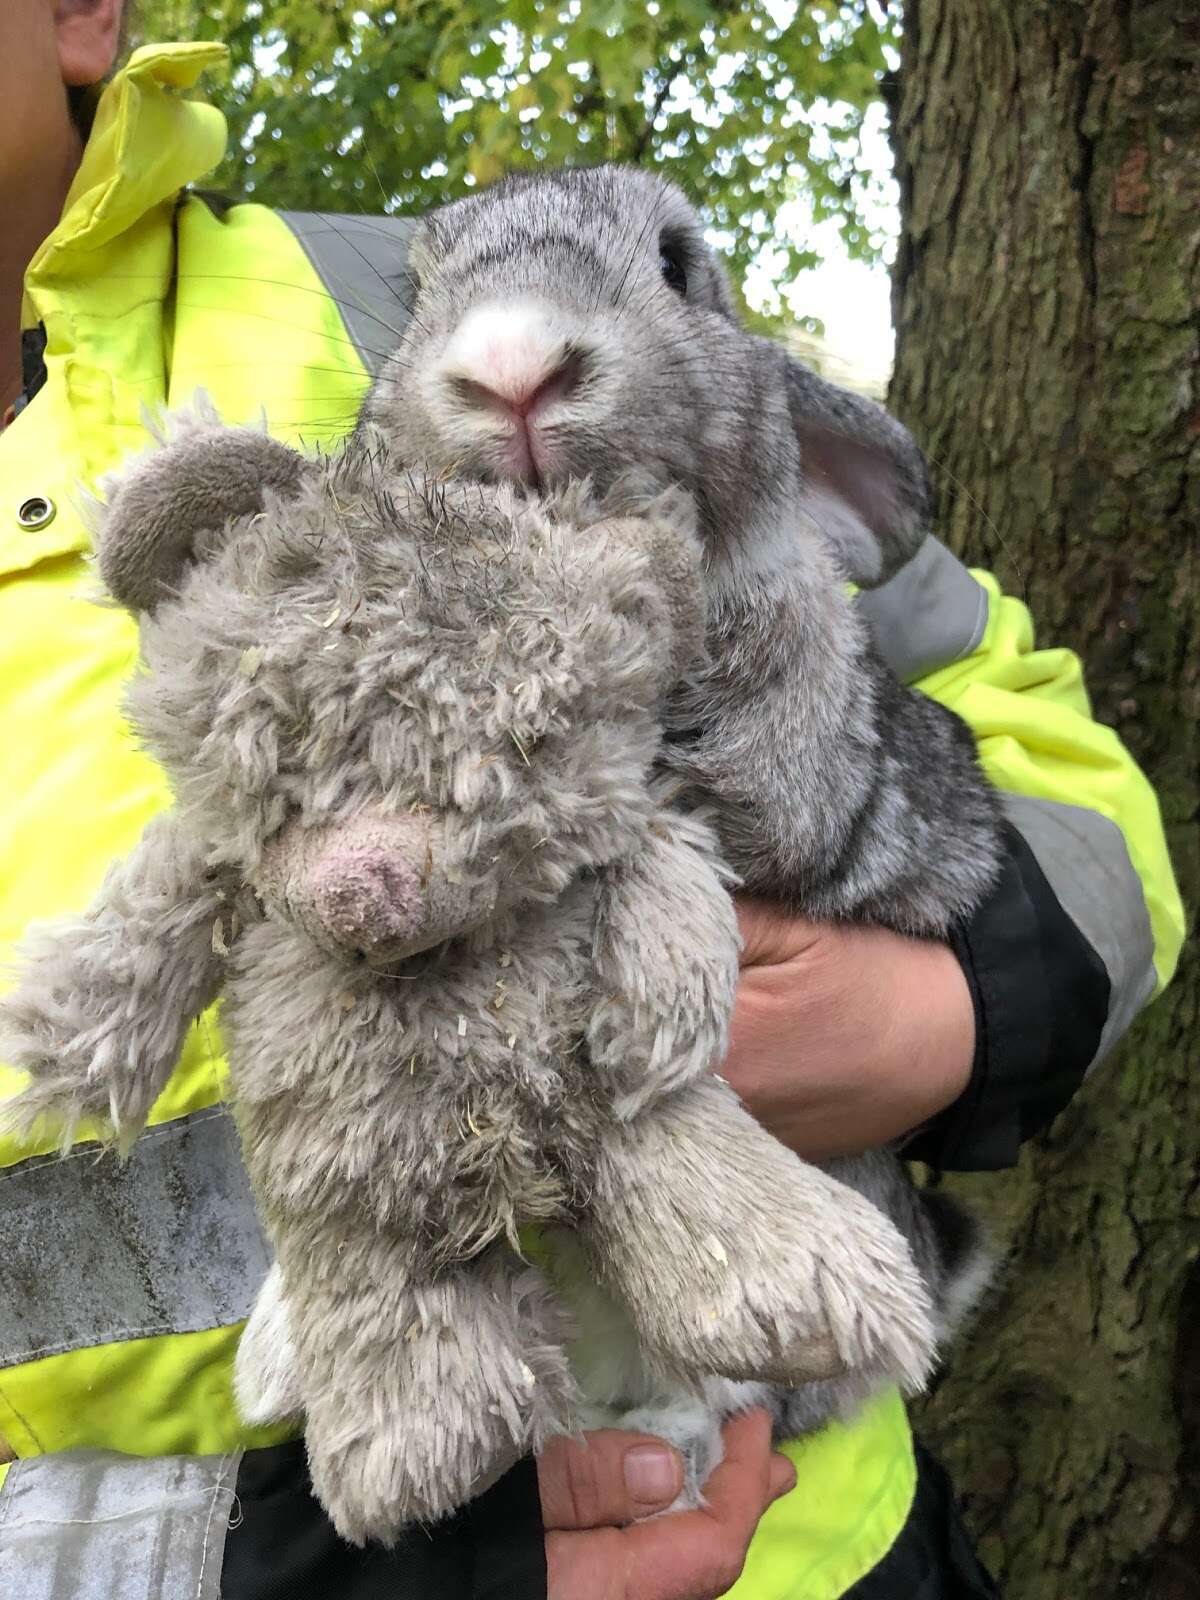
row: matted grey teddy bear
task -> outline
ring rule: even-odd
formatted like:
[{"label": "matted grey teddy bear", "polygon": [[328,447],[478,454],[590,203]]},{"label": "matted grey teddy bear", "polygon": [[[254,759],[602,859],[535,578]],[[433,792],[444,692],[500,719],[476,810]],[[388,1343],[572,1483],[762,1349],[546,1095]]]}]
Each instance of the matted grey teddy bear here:
[{"label": "matted grey teddy bear", "polygon": [[[640,707],[645,761],[681,660],[694,659],[665,710],[674,734],[658,765],[713,808],[723,849],[745,883],[805,910],[940,935],[985,894],[998,858],[996,810],[966,731],[950,714],[898,686],[877,660],[843,579],[882,580],[920,543],[927,515],[924,467],[908,435],[874,406],[831,388],[737,326],[723,277],[687,204],[673,187],[643,173],[602,170],[512,181],[435,214],[420,226],[410,259],[415,317],[369,399],[352,467],[324,469],[337,505],[373,459],[495,482],[513,478],[552,496],[583,476],[600,499],[636,469],[643,515],[620,519],[647,551],[663,545],[660,488],[682,484],[698,504],[708,657],[685,648]],[[936,1331],[945,1334],[978,1284],[981,1255],[970,1227],[935,1199],[915,1193],[895,1159],[879,1154],[833,1164],[839,1179],[868,1195],[904,1232],[920,1270],[842,1186],[818,1191],[843,1210],[814,1258],[796,1243],[812,1217],[794,1190],[818,1177],[757,1134],[743,1115],[736,1141],[710,1145],[699,1120],[679,1147],[658,1139],[589,1194],[637,1212],[636,1247],[619,1259],[584,1229],[553,1239],[553,1268],[576,1300],[614,1289],[583,1318],[596,1335],[572,1347],[589,1423],[624,1418],[674,1438],[690,1452],[694,1488],[719,1450],[715,1424],[728,1410],[768,1397],[785,1432],[818,1425],[887,1380],[920,1381]],[[537,1358],[517,1361],[528,1390],[497,1422],[459,1417],[463,1456],[431,1468],[427,1437],[372,1439],[308,1324],[330,1330],[329,1313],[294,1297],[285,1247],[243,1343],[242,1392],[256,1417],[306,1407],[317,1484],[343,1530],[359,1536],[450,1507],[546,1428],[570,1389],[539,1289],[489,1244],[479,1260],[499,1275],[515,1345],[538,1325]],[[221,569],[228,538],[297,495],[318,522],[314,470],[258,433],[196,426],[129,475],[109,514],[121,536],[102,545],[103,571],[116,595],[137,610],[164,615],[188,560],[200,563],[181,591]],[[410,916],[413,892],[398,862],[411,861],[412,837],[370,834],[346,849],[321,830],[327,815],[264,782],[278,751],[244,735],[232,741],[262,788],[240,846],[273,841],[248,871],[273,909],[327,948],[362,933],[364,904],[382,919]],[[660,799],[654,824],[677,849],[662,877],[688,885],[682,904],[655,888],[637,931],[661,930],[663,968],[631,937],[597,945],[626,998],[672,964],[730,936],[728,910],[696,926],[698,860],[715,876],[711,837]],[[636,1028],[610,1009],[609,1059],[635,1061],[646,1096],[629,1126],[655,1110],[667,1078],[719,1060],[731,970],[728,944],[703,989],[710,1021],[669,1024],[691,1041],[686,1070],[665,1067],[672,1049],[638,1042],[652,1016],[679,1018],[678,996],[641,990]],[[719,1360],[679,1335],[679,1320],[695,1313],[696,1268],[744,1287],[762,1270],[761,1290],[791,1341],[742,1316]],[[426,1322],[384,1363],[375,1313],[357,1329],[396,1399],[424,1358]],[[46,1104],[68,1094],[27,991],[25,1062],[43,1074]],[[520,514],[582,528],[600,573],[607,535],[579,497]],[[171,705],[202,750],[212,723],[207,699],[192,692]],[[229,679],[239,691],[259,681],[264,645],[244,635]],[[712,1186],[707,1233],[678,1218],[701,1171]],[[473,563],[471,518],[459,511],[438,555]],[[333,628],[366,626],[360,598],[322,594]],[[753,1228],[736,1219],[749,1200],[729,1180],[728,1153],[759,1196]],[[236,893],[232,881],[195,914],[196,943]],[[729,1106],[720,1084],[690,1082],[677,1096]],[[816,1381],[768,1396],[735,1380]],[[372,1193],[365,1150],[343,1164]],[[391,1310],[408,1315],[410,1276],[398,1278]],[[354,713],[332,721],[345,735],[367,703],[367,675]],[[221,784],[205,777],[200,798],[214,805]],[[181,1015],[203,999],[181,984]],[[311,1135],[330,1126],[325,1095]],[[295,1274],[313,1267],[304,1251],[292,1256]],[[460,889],[440,888],[461,915]],[[478,1161],[493,1141],[466,1145]]]},{"label": "matted grey teddy bear", "polygon": [[[638,1399],[678,1411],[722,1379],[790,1384],[849,1372],[861,1383],[923,1381],[935,1342],[928,1296],[904,1239],[876,1207],[772,1140],[709,1069],[722,1058],[737,967],[737,928],[714,833],[655,777],[666,697],[704,648],[706,602],[690,497],[669,490],[631,516],[573,486],[545,494],[414,475],[369,425],[334,462],[308,464],[258,433],[182,418],[165,448],[125,472],[99,532],[100,565],[115,594],[139,610],[141,665],[126,698],[131,722],[169,776],[175,798],[82,917],[32,932],[24,979],[2,1007],[9,1059],[33,1073],[16,1115],[105,1118],[131,1139],[167,1080],[188,1022],[221,992],[233,1101],[249,1172],[277,1259],[238,1353],[238,1393],[251,1418],[304,1415],[314,1488],[345,1537],[394,1539],[406,1524],[447,1514],[551,1434],[588,1418],[552,1280],[522,1256],[518,1229],[536,1223],[564,1229],[556,1269],[578,1250],[631,1329]],[[196,518],[252,473],[262,510],[224,520]],[[709,1418],[696,1438],[692,1496],[703,1477]],[[191,538],[166,555],[190,515]]]}]

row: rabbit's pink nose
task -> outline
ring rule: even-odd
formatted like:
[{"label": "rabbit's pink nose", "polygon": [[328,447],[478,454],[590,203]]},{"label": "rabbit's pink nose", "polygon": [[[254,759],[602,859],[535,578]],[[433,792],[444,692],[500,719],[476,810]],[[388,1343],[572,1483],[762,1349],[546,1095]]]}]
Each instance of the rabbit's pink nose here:
[{"label": "rabbit's pink nose", "polygon": [[553,309],[535,301],[515,303],[492,302],[472,308],[457,327],[443,357],[442,372],[465,415],[499,424],[502,441],[496,462],[508,476],[533,479],[546,461],[549,446],[540,428],[547,412],[576,393],[583,379],[587,356]]},{"label": "rabbit's pink nose", "polygon": [[464,375],[455,381],[455,388],[461,399],[470,405],[529,422],[556,401],[569,397],[578,384],[581,371],[581,357],[571,354],[546,375],[544,362],[530,362],[523,368],[516,363],[496,363],[496,370],[486,372],[490,382]]},{"label": "rabbit's pink nose", "polygon": [[415,935],[423,921],[426,899],[417,871],[410,862],[385,849],[365,845],[331,849],[312,865],[307,886],[314,912],[336,940],[368,952],[407,941]]}]

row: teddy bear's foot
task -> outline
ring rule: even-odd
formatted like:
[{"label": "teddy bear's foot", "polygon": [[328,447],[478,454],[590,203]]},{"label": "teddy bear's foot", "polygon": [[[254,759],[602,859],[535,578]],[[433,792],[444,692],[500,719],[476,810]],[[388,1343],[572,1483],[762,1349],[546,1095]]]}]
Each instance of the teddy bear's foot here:
[{"label": "teddy bear's foot", "polygon": [[576,1393],[543,1277],[499,1249],[482,1262],[406,1292],[394,1335],[379,1339],[377,1318],[354,1318],[376,1334],[346,1349],[336,1340],[316,1384],[306,1380],[308,1449],[314,1489],[340,1534],[353,1543],[394,1542],[408,1524],[438,1522],[476,1496],[552,1434],[573,1428]]},{"label": "teddy bear's foot", "polygon": [[711,1374],[790,1386],[863,1368],[912,1389],[922,1386],[933,1360],[935,1336],[928,1292],[901,1233],[868,1201],[816,1168],[806,1165],[757,1125],[725,1084],[709,1079],[681,1091],[613,1133],[602,1152],[585,1239],[605,1283],[626,1301],[641,1338],[666,1368],[688,1375]]},{"label": "teddy bear's foot", "polygon": [[392,1546],[412,1524],[435,1524],[487,1490],[527,1452],[504,1427],[470,1427],[460,1434],[455,1450],[432,1422],[433,1411],[412,1411],[406,1419],[396,1419],[391,1427],[335,1444],[323,1439],[320,1419],[310,1412],[307,1434],[308,1455],[314,1491],[341,1537],[358,1546],[372,1541]]}]

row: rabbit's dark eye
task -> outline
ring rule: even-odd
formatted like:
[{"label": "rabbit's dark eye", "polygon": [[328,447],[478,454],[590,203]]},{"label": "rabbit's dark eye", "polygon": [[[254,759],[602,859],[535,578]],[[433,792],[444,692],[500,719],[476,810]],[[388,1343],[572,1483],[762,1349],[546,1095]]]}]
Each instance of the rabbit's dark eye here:
[{"label": "rabbit's dark eye", "polygon": [[660,271],[666,285],[681,296],[686,295],[687,287],[687,276],[680,252],[674,247],[667,245],[660,245]]}]

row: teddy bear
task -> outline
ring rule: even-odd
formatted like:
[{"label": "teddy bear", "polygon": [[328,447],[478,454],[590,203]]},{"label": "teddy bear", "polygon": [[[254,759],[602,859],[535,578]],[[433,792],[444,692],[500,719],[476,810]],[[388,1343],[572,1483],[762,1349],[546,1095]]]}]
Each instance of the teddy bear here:
[{"label": "teddy bear", "polygon": [[717,1072],[726,1047],[740,949],[728,873],[705,815],[687,810],[657,764],[668,694],[703,657],[706,611],[694,507],[683,490],[647,495],[619,485],[599,502],[579,483],[547,494],[408,471],[369,425],[332,458],[302,457],[253,427],[227,427],[204,407],[181,417],[115,482],[98,528],[98,565],[112,597],[137,615],[141,661],[126,694],[129,722],[168,775],[174,797],[82,915],[31,930],[18,983],[0,1008],[5,1057],[31,1076],[8,1113],[23,1125],[99,1118],[127,1148],[167,1081],[187,1025],[218,997],[243,1155],[276,1259],[240,1345],[236,1386],[249,1419],[302,1418],[315,1491],[345,1538],[394,1540],[408,1524],[444,1517],[588,1410],[571,1353],[581,1336],[552,1256],[528,1250],[530,1229],[567,1242],[631,1331],[630,1392],[694,1394],[712,1382],[794,1385],[855,1371],[919,1387],[935,1347],[930,1300],[904,1238],[869,1201],[789,1152],[756,1123]]}]

